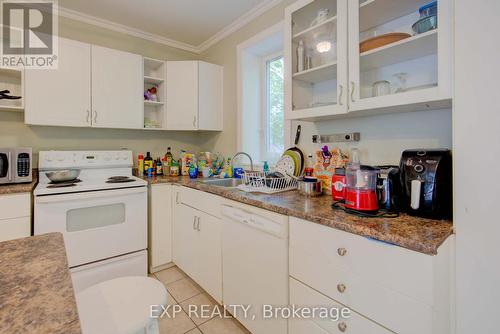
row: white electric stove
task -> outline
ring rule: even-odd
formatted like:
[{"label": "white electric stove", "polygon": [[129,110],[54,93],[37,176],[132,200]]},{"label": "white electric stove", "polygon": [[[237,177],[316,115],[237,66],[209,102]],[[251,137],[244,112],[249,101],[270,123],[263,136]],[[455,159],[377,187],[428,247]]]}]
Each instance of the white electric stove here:
[{"label": "white electric stove", "polygon": [[[39,155],[39,183],[34,191],[34,235],[60,231],[64,237],[69,266],[71,271],[75,290],[80,291],[91,285],[110,279],[125,276],[147,276],[147,182],[132,175],[133,156],[131,151],[41,151]],[[46,176],[45,172],[65,169],[80,169],[81,173],[75,181],[61,183],[52,183]]]}]

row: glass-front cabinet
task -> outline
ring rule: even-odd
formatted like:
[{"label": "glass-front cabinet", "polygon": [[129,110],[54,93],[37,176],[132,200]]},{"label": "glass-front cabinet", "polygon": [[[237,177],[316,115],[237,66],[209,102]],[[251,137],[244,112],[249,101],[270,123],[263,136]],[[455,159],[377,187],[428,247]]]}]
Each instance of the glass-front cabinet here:
[{"label": "glass-front cabinet", "polygon": [[451,107],[452,87],[452,0],[318,0],[314,1],[300,0],[287,9],[285,25],[285,60],[287,68],[286,117],[290,119],[318,120],[348,114],[357,115],[445,108]]},{"label": "glass-front cabinet", "polygon": [[301,0],[286,9],[285,32],[286,37],[285,42],[285,96],[289,97],[285,101],[286,119],[296,119],[306,117],[320,117],[331,114],[342,114],[347,112],[347,0]]}]

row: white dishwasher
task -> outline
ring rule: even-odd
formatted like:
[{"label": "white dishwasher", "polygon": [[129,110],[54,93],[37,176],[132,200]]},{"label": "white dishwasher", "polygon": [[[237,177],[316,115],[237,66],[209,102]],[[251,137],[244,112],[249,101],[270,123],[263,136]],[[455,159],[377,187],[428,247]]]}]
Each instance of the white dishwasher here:
[{"label": "white dishwasher", "polygon": [[[287,334],[287,320],[279,317],[270,319],[264,317],[264,305],[271,305],[275,307],[287,307],[289,298],[288,267],[288,217],[256,208],[248,207],[223,205],[222,209],[223,223],[223,300],[225,305],[229,305],[230,311],[242,324],[254,334]],[[241,308],[230,308],[235,305],[251,306],[246,315]]]}]

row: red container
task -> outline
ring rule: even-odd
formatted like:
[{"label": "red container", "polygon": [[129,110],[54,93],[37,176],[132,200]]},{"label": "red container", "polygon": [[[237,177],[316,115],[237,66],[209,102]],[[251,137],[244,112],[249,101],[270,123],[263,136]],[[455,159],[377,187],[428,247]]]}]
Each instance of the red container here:
[{"label": "red container", "polygon": [[377,169],[369,166],[361,166],[353,164],[346,169],[346,191],[345,206],[346,208],[360,211],[378,211],[378,200],[376,188],[377,173]]},{"label": "red container", "polygon": [[379,207],[378,206],[378,200],[377,196],[376,191],[372,190],[367,190],[353,189],[351,188],[346,191],[345,207],[351,209],[361,211],[377,211]]},{"label": "red container", "polygon": [[346,195],[346,186],[345,182],[346,182],[345,172],[346,172],[344,168],[336,168],[335,171],[334,175],[332,177],[332,197],[334,201],[340,201],[345,199]]}]

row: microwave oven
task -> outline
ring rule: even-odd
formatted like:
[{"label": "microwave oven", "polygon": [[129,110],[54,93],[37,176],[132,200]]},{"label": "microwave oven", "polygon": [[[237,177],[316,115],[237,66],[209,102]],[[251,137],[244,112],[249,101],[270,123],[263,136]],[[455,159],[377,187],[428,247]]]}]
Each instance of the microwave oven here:
[{"label": "microwave oven", "polygon": [[32,148],[0,148],[0,184],[19,183],[27,183],[32,182]]}]

